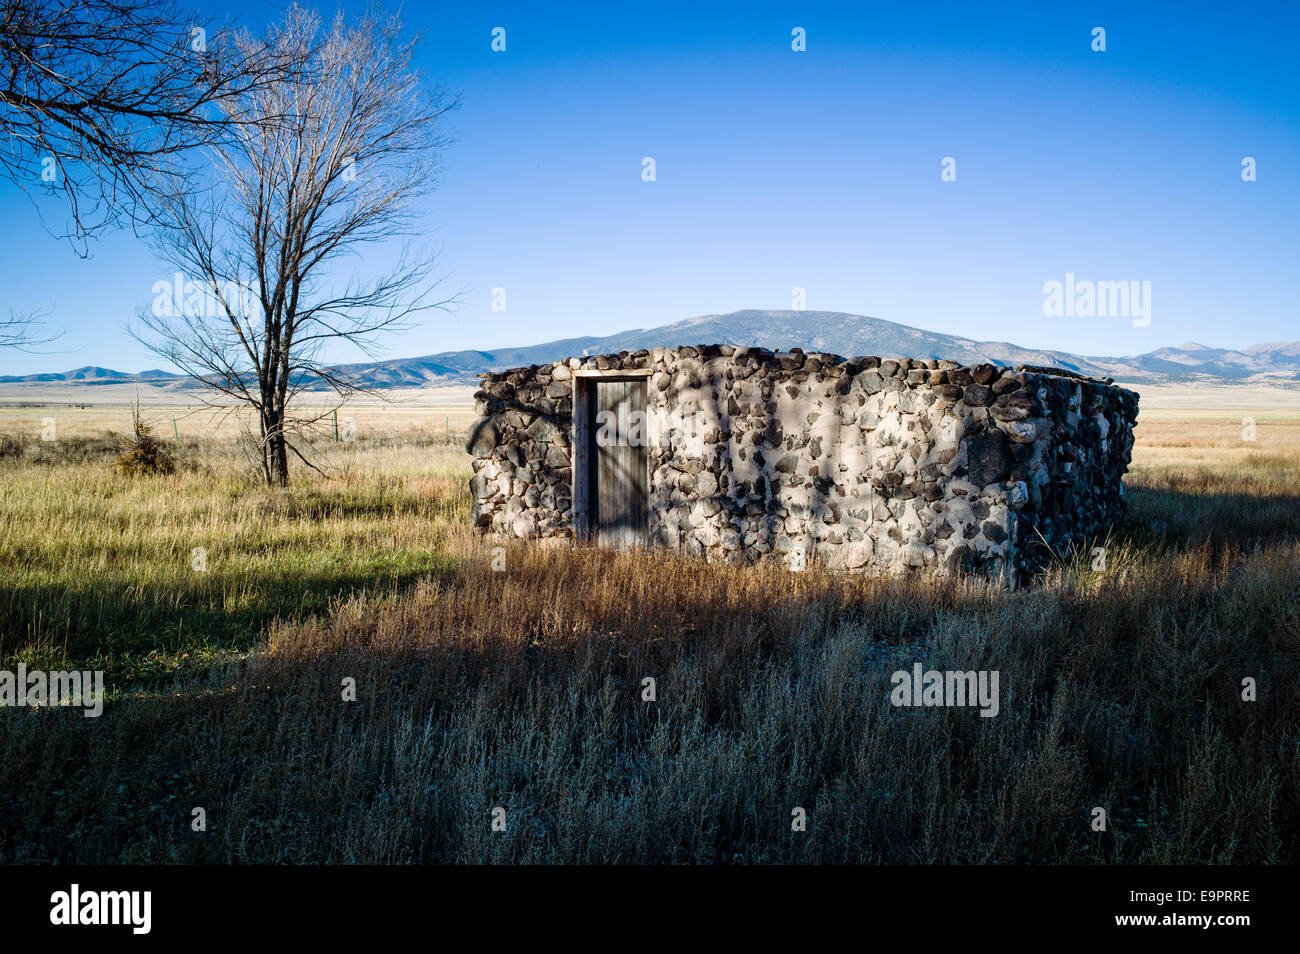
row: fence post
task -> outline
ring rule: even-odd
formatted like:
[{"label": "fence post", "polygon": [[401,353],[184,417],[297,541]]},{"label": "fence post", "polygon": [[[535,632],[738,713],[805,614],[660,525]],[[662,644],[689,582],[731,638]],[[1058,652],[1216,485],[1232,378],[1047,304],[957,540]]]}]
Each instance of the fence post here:
[{"label": "fence post", "polygon": [[339,437],[337,413],[337,409],[332,410],[332,434],[333,442],[338,442]]}]

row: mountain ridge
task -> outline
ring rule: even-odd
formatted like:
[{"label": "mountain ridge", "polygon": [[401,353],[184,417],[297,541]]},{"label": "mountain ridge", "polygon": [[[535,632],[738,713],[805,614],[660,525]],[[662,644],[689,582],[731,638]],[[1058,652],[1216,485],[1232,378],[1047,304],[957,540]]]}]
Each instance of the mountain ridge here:
[{"label": "mountain ridge", "polygon": [[[874,354],[882,357],[941,358],[970,363],[1024,364],[1054,366],[1092,376],[1114,378],[1122,383],[1235,382],[1265,378],[1275,382],[1300,381],[1300,341],[1261,343],[1242,350],[1214,348],[1192,341],[1142,354],[1122,357],[1083,356],[1057,350],[1028,348],[1005,341],[986,341],[922,329],[853,313],[746,309],[729,313],[696,316],[663,326],[629,329],[609,335],[565,338],[521,347],[451,351],[422,356],[337,365],[335,369],[377,389],[390,389],[472,383],[478,373],[512,367],[547,363],[567,357],[669,346],[716,344],[828,352],[846,356]],[[192,389],[200,384],[189,376],[158,370],[130,373],[91,365],[66,372],[0,376],[0,383],[150,384],[165,389]]]}]

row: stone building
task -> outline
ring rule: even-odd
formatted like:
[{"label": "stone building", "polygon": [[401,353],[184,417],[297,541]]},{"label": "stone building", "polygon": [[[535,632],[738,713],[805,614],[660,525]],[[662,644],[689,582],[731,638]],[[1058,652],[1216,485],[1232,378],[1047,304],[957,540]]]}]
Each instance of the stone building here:
[{"label": "stone building", "polygon": [[776,557],[796,569],[814,561],[849,571],[971,573],[1005,584],[1022,580],[1056,550],[1090,541],[1122,518],[1125,506],[1121,479],[1130,461],[1138,395],[1108,382],[1050,368],[959,365],[954,361],[886,359],[715,345],[592,356],[484,375],[470,440],[474,524],[486,532],[529,539],[581,540],[612,547],[665,546],[712,560],[740,563]]}]

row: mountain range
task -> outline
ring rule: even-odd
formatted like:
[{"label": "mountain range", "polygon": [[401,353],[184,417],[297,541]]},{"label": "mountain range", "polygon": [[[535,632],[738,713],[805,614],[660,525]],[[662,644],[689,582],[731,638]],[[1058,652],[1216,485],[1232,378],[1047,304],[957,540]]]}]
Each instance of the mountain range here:
[{"label": "mountain range", "polygon": [[[338,366],[340,370],[376,388],[405,388],[473,383],[477,373],[511,367],[541,364],[568,357],[667,346],[722,343],[785,350],[794,347],[837,354],[950,359],[968,363],[1048,365],[1131,384],[1262,382],[1300,382],[1300,341],[1259,344],[1240,351],[1210,347],[1193,342],[1128,357],[1088,357],[1060,351],[1027,348],[1003,341],[983,341],[919,329],[876,318],[836,312],[744,310],[721,315],[707,315],[653,328],[625,330],[609,336],[569,338],[516,348],[446,352],[426,356]],[[160,370],[128,373],[97,367],[85,367],[66,372],[0,377],[0,384],[146,384],[165,389],[188,389],[199,385],[193,378]]]}]

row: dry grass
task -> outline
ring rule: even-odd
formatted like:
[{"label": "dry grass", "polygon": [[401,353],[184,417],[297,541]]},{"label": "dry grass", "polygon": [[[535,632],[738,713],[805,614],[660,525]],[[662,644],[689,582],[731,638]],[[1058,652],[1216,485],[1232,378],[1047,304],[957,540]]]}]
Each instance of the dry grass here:
[{"label": "dry grass", "polygon": [[329,448],[327,479],[303,470],[303,479],[286,491],[256,487],[232,436],[181,445],[179,474],[125,478],[113,467],[119,436],[64,437],[55,448],[7,436],[14,453],[0,455],[0,564],[6,573],[0,595],[0,665],[22,661],[33,667],[57,669],[75,665],[106,670],[114,684],[199,666],[255,645],[271,620],[322,612],[354,592],[392,592],[450,564],[442,540],[463,523],[468,501],[462,451],[437,433],[368,436]]},{"label": "dry grass", "polygon": [[[42,522],[3,542],[6,610],[2,659],[110,659],[120,674],[118,694],[99,720],[66,709],[1,711],[6,755],[0,770],[0,861],[745,862],[1294,862],[1300,842],[1300,503],[1300,451],[1267,443],[1247,450],[1196,443],[1193,463],[1165,456],[1177,423],[1167,431],[1145,428],[1130,485],[1135,517],[1108,545],[1107,570],[1095,574],[1081,558],[1060,564],[1031,590],[1005,594],[977,586],[706,566],[669,557],[510,547],[503,573],[491,570],[492,552],[466,531],[465,460],[426,435],[337,450],[338,474],[272,494],[197,464],[175,477],[126,482],[99,460],[0,466],[0,518]],[[165,594],[211,613],[202,668],[162,681],[115,646],[130,633],[85,616],[96,594],[103,603],[167,620]],[[896,709],[889,704],[890,674],[915,662],[939,669],[998,669],[1002,712],[987,720],[972,709]],[[189,590],[187,555],[197,532],[228,558],[210,564],[222,593]],[[368,563],[395,552],[410,575],[368,575]],[[196,649],[183,628],[155,651],[167,659]],[[1108,809],[1109,831],[1089,830],[1092,807]],[[209,831],[189,830],[193,806],[207,809]],[[790,832],[792,807],[808,810],[808,831]],[[1259,681],[1258,702],[1240,700],[1244,676]],[[641,701],[642,678],[657,679],[658,701]],[[359,701],[341,702],[340,684],[355,678]],[[490,831],[493,807],[506,809],[507,831]],[[9,573],[24,581],[25,603],[10,592]]]},{"label": "dry grass", "polygon": [[[1250,547],[1273,540],[1300,537],[1300,415],[1293,411],[1187,411],[1142,412],[1129,485],[1132,512],[1136,520],[1157,519],[1165,523],[1176,538],[1184,543],[1204,540]],[[1254,440],[1243,440],[1243,419],[1254,421]]]}]

